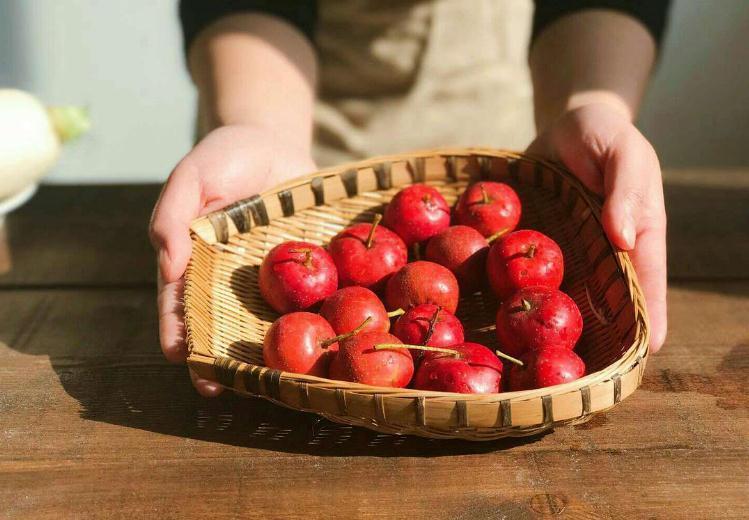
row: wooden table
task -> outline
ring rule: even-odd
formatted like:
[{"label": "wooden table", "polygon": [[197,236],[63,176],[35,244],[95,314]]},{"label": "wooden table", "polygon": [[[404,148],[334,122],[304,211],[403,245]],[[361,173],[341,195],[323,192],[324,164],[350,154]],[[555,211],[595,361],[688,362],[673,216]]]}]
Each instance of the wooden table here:
[{"label": "wooden table", "polygon": [[670,214],[670,335],[666,348],[649,363],[641,389],[612,411],[578,427],[563,428],[539,438],[481,443],[427,440],[379,434],[335,424],[260,401],[227,395],[211,401],[196,396],[182,367],[169,366],[160,356],[154,300],[154,261],[144,231],[158,187],[43,187],[32,202],[6,220],[13,270],[0,277],[0,509],[2,518],[135,517],[181,518],[189,515],[216,518],[257,515],[269,518],[625,518],[746,518],[749,486],[749,418],[746,386],[749,370],[749,171],[680,171],[667,174],[667,201]]}]

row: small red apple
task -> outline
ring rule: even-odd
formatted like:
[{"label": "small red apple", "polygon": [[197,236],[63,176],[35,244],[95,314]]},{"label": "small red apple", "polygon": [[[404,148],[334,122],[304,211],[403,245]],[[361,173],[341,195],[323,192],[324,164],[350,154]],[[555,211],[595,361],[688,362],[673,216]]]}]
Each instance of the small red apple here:
[{"label": "small red apple", "polygon": [[343,334],[351,331],[358,327],[368,318],[370,320],[361,331],[378,331],[387,332],[390,327],[390,320],[384,306],[377,296],[370,290],[363,287],[353,286],[340,289],[325,299],[320,310],[320,315],[329,322],[336,334]]},{"label": "small red apple", "polygon": [[510,369],[509,378],[509,387],[511,391],[525,390],[552,386],[576,380],[583,376],[586,370],[585,363],[576,353],[566,347],[550,346],[537,351],[527,353],[522,358],[523,366],[514,364]]},{"label": "small red apple", "polygon": [[385,293],[386,307],[391,310],[400,308],[406,310],[417,305],[428,303],[440,306],[449,312],[454,313],[458,306],[459,289],[457,280],[450,270],[436,263],[424,261],[417,261],[407,264],[391,277],[387,283]]},{"label": "small red apple", "polygon": [[440,193],[434,188],[423,184],[413,184],[397,193],[386,207],[384,214],[384,224],[400,236],[408,247],[415,243],[425,241],[438,233],[450,225],[450,209],[447,203]]},{"label": "small red apple", "polygon": [[474,228],[487,238],[501,232],[508,233],[516,228],[521,216],[521,203],[515,191],[508,185],[503,183],[482,181],[469,186],[460,197],[455,208],[456,223]]},{"label": "small red apple", "polygon": [[556,289],[561,285],[564,273],[564,262],[561,250],[555,241],[540,232],[532,230],[519,230],[503,237],[493,244],[488,254],[486,269],[489,282],[495,294],[501,299],[506,298],[518,289],[531,286],[543,286]]},{"label": "small red apple", "polygon": [[580,312],[574,301],[567,295],[557,289],[536,286],[520,289],[501,304],[496,317],[496,331],[501,351],[515,357],[523,356],[527,350],[539,350],[548,345],[554,345],[572,350],[582,334],[583,320]]},{"label": "small red apple", "polygon": [[342,287],[354,285],[366,287],[375,291],[382,289],[388,277],[407,263],[408,252],[405,244],[397,234],[378,224],[382,217],[378,214],[372,224],[360,223],[347,228],[335,236],[330,242],[329,251],[338,270],[339,282]]},{"label": "small red apple", "polygon": [[[425,345],[435,347],[447,347],[464,342],[464,329],[462,323],[452,314],[436,305],[430,304],[422,304],[411,308],[400,317],[393,326],[392,333],[404,343],[412,345]],[[415,350],[411,354],[417,364],[427,353]]]},{"label": "small red apple", "polygon": [[338,277],[335,265],[331,257],[322,247],[306,242],[290,241],[277,245],[264,258],[259,271],[259,289],[266,302],[279,313],[285,313],[307,309],[318,303],[337,289]]},{"label": "small red apple", "polygon": [[425,259],[442,265],[454,273],[458,281],[463,294],[471,294],[480,289],[486,270],[486,259],[489,249],[489,245],[486,239],[476,230],[467,226],[459,225],[449,227],[430,239],[426,248]]},{"label": "small red apple", "polygon": [[480,394],[497,393],[501,390],[503,365],[490,349],[480,344],[467,342],[454,345],[448,348],[457,352],[458,356],[448,353],[441,353],[435,352],[421,362],[414,376],[413,388],[422,390]]},{"label": "small red apple", "polygon": [[340,343],[338,352],[333,359],[330,366],[329,375],[331,379],[361,383],[376,386],[394,387],[401,388],[407,386],[410,381],[414,371],[413,358],[407,349],[389,349],[375,350],[375,345],[396,345],[401,343],[396,337],[384,332],[365,332],[356,335]]},{"label": "small red apple", "polygon": [[330,324],[321,316],[307,312],[294,312],[282,316],[275,321],[268,330],[265,336],[263,346],[263,357],[266,366],[272,368],[295,373],[312,375],[322,377],[326,377],[332,353],[338,349],[338,344],[335,340],[336,335]]}]

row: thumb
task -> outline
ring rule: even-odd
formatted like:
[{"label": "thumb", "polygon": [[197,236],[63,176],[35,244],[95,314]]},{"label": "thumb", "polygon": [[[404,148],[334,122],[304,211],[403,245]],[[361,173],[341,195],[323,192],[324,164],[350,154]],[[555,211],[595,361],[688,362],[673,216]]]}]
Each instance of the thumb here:
[{"label": "thumb", "polygon": [[628,251],[634,249],[638,230],[638,226],[646,199],[648,187],[653,174],[651,170],[659,168],[653,149],[643,138],[639,140],[627,136],[613,140],[607,153],[603,167],[605,200],[602,217],[604,229],[614,244],[621,249]]},{"label": "thumb", "polygon": [[159,271],[165,283],[174,282],[182,277],[189,261],[192,246],[189,234],[189,228],[191,221],[199,215],[201,200],[202,189],[197,171],[190,162],[182,160],[177,166],[170,176],[165,185],[153,212],[150,227],[150,239],[158,254]]}]

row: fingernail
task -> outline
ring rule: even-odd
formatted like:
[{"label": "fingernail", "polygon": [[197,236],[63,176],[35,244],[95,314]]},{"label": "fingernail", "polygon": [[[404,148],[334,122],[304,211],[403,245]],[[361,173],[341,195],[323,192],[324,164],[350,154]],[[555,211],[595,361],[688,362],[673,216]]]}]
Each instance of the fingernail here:
[{"label": "fingernail", "polygon": [[630,224],[625,224],[621,230],[621,234],[624,241],[625,247],[628,251],[629,250],[633,249],[635,245],[635,240],[636,240],[634,227]]}]

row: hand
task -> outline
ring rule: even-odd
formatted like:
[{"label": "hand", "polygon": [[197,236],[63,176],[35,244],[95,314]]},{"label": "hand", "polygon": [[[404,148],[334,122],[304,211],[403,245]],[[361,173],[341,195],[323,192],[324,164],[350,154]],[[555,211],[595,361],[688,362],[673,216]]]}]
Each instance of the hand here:
[{"label": "hand", "polygon": [[[221,127],[211,132],[182,159],[168,178],[153,212],[150,227],[151,241],[157,252],[159,272],[158,285],[158,304],[160,340],[163,353],[168,360],[175,363],[184,363],[187,357],[182,303],[184,283],[183,276],[191,254],[190,223],[194,219],[271,187],[286,180],[316,170],[308,151],[281,138],[269,129],[256,126],[237,125]],[[217,396],[223,390],[215,383],[198,378],[191,372],[194,386],[202,396]]]},{"label": "hand", "polygon": [[664,343],[667,330],[666,301],[666,222],[660,165],[653,147],[622,112],[604,103],[584,105],[566,113],[549,126],[531,145],[527,151],[561,162],[570,170],[591,190],[606,197],[603,208],[603,226],[610,240],[619,248],[629,252],[646,299],[651,328],[650,349],[656,353]]}]

